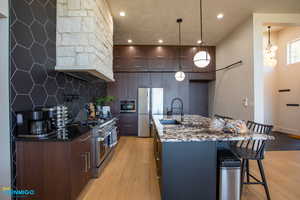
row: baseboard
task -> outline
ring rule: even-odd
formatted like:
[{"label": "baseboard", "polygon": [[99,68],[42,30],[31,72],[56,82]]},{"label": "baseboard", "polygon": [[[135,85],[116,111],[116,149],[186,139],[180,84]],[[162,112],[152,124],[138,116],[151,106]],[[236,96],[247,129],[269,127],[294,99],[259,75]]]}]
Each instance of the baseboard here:
[{"label": "baseboard", "polygon": [[275,131],[283,133],[295,135],[300,136],[300,130],[292,129],[287,128],[278,126],[274,126],[273,131]]}]

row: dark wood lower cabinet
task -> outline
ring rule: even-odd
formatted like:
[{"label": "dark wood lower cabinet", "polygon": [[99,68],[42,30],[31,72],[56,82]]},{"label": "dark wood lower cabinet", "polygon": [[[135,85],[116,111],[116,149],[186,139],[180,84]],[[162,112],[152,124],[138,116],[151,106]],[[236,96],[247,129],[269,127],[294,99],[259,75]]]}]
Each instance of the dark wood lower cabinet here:
[{"label": "dark wood lower cabinet", "polygon": [[154,124],[155,123],[152,123],[151,130],[151,135],[153,138],[154,155],[156,164],[156,169],[157,179],[159,183],[161,194],[162,192],[162,178],[162,158],[161,154],[162,148],[162,144],[160,140]]},{"label": "dark wood lower cabinet", "polygon": [[17,176],[16,185],[18,190],[26,189],[35,191],[35,195],[30,197],[32,199],[36,199],[51,200],[55,199],[62,200],[75,200],[91,177],[91,134],[87,133],[72,141],[16,141],[16,171]]},{"label": "dark wood lower cabinet", "polygon": [[119,125],[120,135],[123,136],[138,136],[138,115],[135,113],[121,113],[119,116]]},{"label": "dark wood lower cabinet", "polygon": [[92,176],[91,159],[91,135],[85,135],[85,136],[78,139],[71,143],[71,168],[70,166],[71,174],[71,199],[76,199],[76,198],[91,178]]}]

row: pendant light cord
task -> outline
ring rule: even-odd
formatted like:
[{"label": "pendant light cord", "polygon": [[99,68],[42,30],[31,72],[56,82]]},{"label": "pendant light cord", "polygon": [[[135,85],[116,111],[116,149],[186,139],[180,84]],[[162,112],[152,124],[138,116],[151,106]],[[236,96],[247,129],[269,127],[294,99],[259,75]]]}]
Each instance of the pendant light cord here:
[{"label": "pendant light cord", "polygon": [[203,23],[202,8],[202,0],[198,1],[200,2],[200,9],[199,7],[200,11],[199,13],[200,21],[199,19],[200,25],[199,23],[200,27],[200,38],[201,42],[200,45],[202,45],[203,41]]},{"label": "pendant light cord", "polygon": [[181,24],[183,20],[180,18],[176,20],[178,21],[177,22],[179,26],[178,25],[179,35],[179,39],[178,37],[179,41],[178,39],[179,43],[178,58],[179,60],[179,71],[182,71],[182,67],[181,56],[182,51],[181,53]]},{"label": "pendant light cord", "polygon": [[[199,5],[200,13],[199,11],[200,15],[200,21],[199,19],[200,23],[200,39],[201,41],[200,46],[204,48],[205,52],[207,52],[207,50],[205,46],[204,47],[203,34],[203,11],[202,0],[199,1]],[[205,53],[205,59],[208,60],[208,53]]]},{"label": "pendant light cord", "polygon": [[271,37],[271,26],[268,26],[268,45],[272,44],[271,43],[271,40],[270,42],[271,39],[270,40]]}]

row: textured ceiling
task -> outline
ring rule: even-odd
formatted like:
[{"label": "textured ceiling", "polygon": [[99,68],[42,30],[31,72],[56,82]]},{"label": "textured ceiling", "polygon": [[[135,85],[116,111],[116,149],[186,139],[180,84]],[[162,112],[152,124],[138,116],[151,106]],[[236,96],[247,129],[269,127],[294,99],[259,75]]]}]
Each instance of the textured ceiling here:
[{"label": "textured ceiling", "polygon": [[[115,23],[115,33],[114,40],[115,44],[127,44],[127,40],[131,38],[134,44],[157,44],[158,39],[164,39],[164,44],[175,45],[178,43],[178,28],[175,20],[180,17],[184,20],[182,26],[183,40],[183,44],[188,45],[195,45],[199,37],[199,0],[107,0],[110,5],[113,15]],[[214,45],[232,31],[237,26],[249,17],[253,12],[262,13],[300,13],[300,0],[203,0],[204,30],[204,41],[210,45]],[[216,15],[223,12],[225,16],[223,20],[217,20]],[[126,11],[126,17],[119,17],[119,11]]]}]

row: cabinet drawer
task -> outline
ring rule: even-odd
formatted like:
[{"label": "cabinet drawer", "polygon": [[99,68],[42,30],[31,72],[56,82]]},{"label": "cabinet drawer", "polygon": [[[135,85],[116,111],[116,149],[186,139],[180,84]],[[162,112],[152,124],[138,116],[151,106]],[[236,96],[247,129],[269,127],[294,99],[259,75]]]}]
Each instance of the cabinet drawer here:
[{"label": "cabinet drawer", "polygon": [[138,117],[136,114],[122,114],[120,117],[120,123],[137,123]]},{"label": "cabinet drawer", "polygon": [[120,135],[127,136],[137,136],[138,130],[138,118],[136,114],[121,114],[119,124]]},{"label": "cabinet drawer", "polygon": [[120,134],[126,136],[137,136],[137,131],[138,133],[137,126],[134,126],[126,125],[121,127],[120,128]]}]

